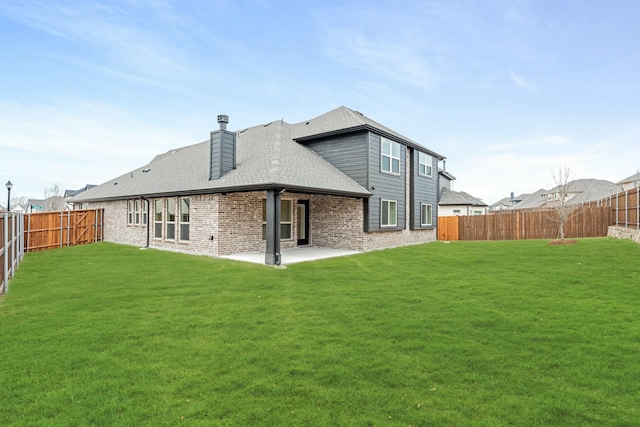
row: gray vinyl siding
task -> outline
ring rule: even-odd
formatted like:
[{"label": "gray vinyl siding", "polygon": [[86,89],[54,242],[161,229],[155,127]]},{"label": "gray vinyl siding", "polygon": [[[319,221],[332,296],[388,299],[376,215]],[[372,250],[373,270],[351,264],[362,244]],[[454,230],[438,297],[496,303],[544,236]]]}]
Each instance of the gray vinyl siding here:
[{"label": "gray vinyl siding", "polygon": [[305,144],[338,169],[362,186],[368,189],[368,178],[367,168],[368,146],[367,131],[325,138],[307,142]]},{"label": "gray vinyl siding", "polygon": [[[419,158],[417,150],[413,150],[411,158],[412,166],[411,176],[413,181],[411,187],[412,194],[411,209],[412,214],[411,229],[429,228],[433,228],[437,226],[438,193],[437,194],[438,184],[438,166],[436,157],[432,157],[432,177],[424,176],[419,174]],[[432,226],[421,227],[421,204],[432,204]]]},{"label": "gray vinyl siding", "polygon": [[235,134],[224,130],[211,132],[211,149],[210,154],[211,158],[210,165],[210,179],[218,179],[235,168],[235,158],[236,154],[235,145]]},{"label": "gray vinyl siding", "polygon": [[[400,144],[400,174],[396,175],[381,171],[381,137],[373,133],[369,133],[369,189],[374,195],[369,199],[368,220],[369,227],[367,231],[382,231],[403,229],[405,225],[406,187],[406,163],[405,159],[407,146]],[[392,200],[397,201],[397,227],[381,227],[381,200]]]}]

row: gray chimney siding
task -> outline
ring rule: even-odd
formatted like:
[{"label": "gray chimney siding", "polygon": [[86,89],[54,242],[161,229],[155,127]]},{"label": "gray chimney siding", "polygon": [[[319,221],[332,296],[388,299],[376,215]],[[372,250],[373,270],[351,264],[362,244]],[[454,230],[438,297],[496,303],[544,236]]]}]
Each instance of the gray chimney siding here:
[{"label": "gray chimney siding", "polygon": [[210,179],[218,179],[225,175],[225,174],[236,168],[236,137],[235,133],[224,130],[218,130],[211,133],[211,144],[210,155],[211,159],[210,172]]}]

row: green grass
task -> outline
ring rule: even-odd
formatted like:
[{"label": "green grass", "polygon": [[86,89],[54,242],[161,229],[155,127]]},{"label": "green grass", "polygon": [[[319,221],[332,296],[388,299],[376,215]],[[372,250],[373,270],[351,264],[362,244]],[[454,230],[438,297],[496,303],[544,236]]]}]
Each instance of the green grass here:
[{"label": "green grass", "polygon": [[289,266],[285,269],[103,243],[27,254],[0,305],[0,426],[166,425],[369,426],[476,425],[637,425],[640,415],[640,244],[610,239],[582,239],[576,245],[548,246],[545,241],[433,243]]}]

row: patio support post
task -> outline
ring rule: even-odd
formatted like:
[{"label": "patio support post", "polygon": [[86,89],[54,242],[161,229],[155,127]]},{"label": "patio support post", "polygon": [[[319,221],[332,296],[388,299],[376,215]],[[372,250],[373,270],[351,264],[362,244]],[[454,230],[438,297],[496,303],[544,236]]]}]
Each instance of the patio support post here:
[{"label": "patio support post", "polygon": [[270,265],[280,265],[281,261],[280,246],[280,239],[281,195],[280,191],[276,190],[267,190],[266,199],[266,243],[265,264]]}]

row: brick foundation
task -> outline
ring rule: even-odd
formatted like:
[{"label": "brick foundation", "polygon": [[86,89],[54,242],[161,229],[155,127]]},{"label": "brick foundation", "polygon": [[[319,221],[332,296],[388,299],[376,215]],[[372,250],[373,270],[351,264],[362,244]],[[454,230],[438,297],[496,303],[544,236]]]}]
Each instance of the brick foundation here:
[{"label": "brick foundation", "polygon": [[[185,252],[218,256],[244,252],[265,251],[265,243],[262,239],[262,203],[266,192],[248,192],[244,193],[190,195],[189,241],[179,241],[179,225],[176,225],[176,239],[165,239],[167,225],[163,222],[163,238],[154,238],[154,199],[150,199],[149,220],[149,247]],[[436,240],[436,230],[409,230],[407,225],[407,230],[368,233],[364,233],[364,204],[362,199],[327,195],[289,193],[285,192],[281,197],[292,201],[292,239],[281,239],[281,249],[297,247],[296,231],[299,219],[296,208],[298,200],[308,200],[310,220],[309,229],[309,246],[363,251],[428,242]],[[90,208],[103,208],[105,212],[104,237],[105,241],[144,247],[147,242],[147,224],[132,225],[127,222],[127,201],[90,203]],[[166,203],[163,203],[163,219],[166,219]],[[165,198],[164,201],[177,202],[178,198]]]}]

